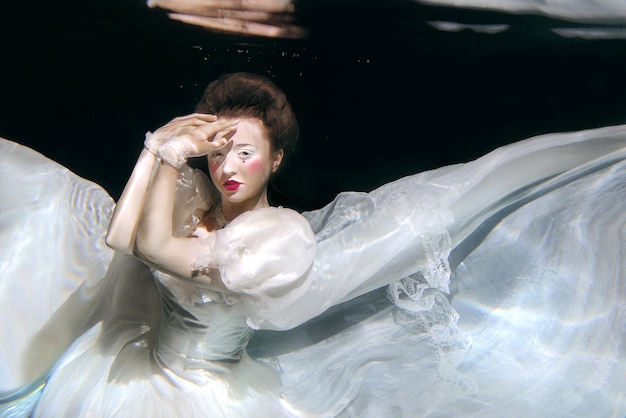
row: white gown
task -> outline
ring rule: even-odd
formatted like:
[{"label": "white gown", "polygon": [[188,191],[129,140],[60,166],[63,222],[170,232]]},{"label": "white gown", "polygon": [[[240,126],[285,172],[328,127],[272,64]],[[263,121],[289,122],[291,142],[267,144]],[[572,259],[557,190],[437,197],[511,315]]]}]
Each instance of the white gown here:
[{"label": "white gown", "polygon": [[[103,243],[114,203],[102,189],[27,148],[5,140],[0,142],[0,306],[3,341],[0,357],[0,411],[4,416],[185,417],[278,417],[282,416],[357,417],[623,417],[626,413],[626,244],[626,125],[573,133],[545,135],[502,147],[477,160],[406,177],[368,193],[343,193],[325,208],[300,215],[288,209],[271,208],[245,213],[207,241],[214,251],[197,255],[197,269],[218,269],[230,291],[224,294],[203,289],[202,280],[188,281],[150,270],[135,258],[112,253]],[[194,210],[202,206],[203,176],[186,168],[179,177],[177,212],[181,235],[194,229]]]}]

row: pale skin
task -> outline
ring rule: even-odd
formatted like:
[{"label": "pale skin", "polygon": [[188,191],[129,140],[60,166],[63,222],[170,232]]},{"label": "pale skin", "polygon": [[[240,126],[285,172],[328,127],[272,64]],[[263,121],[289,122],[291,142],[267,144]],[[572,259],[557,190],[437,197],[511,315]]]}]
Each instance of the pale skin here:
[{"label": "pale skin", "polygon": [[[265,127],[260,120],[248,118],[229,118],[219,119],[213,115],[193,114],[176,118],[153,133],[153,138],[163,142],[172,137],[185,141],[193,157],[207,156],[212,180],[220,193],[224,218],[229,221],[247,211],[268,207],[267,188],[270,176],[280,167],[283,155],[283,150],[273,151]],[[195,236],[181,238],[172,236],[172,219],[177,169],[161,161],[154,167],[157,159],[152,153],[144,149],[116,206],[107,236],[107,245],[128,254],[133,253],[158,269],[192,280],[192,265],[197,255],[211,250],[203,241]],[[225,290],[217,275],[202,278],[203,285],[220,290]],[[204,235],[214,233],[214,225],[208,223],[202,226]]]}]

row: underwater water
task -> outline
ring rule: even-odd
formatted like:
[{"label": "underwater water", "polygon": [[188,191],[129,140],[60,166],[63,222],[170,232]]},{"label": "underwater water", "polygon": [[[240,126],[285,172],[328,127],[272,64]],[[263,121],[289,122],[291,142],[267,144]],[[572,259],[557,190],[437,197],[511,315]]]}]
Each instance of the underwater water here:
[{"label": "underwater water", "polygon": [[[444,2],[389,1],[385,2],[301,2],[294,15],[307,36],[287,39],[255,37],[211,31],[172,20],[161,10],[148,8],[143,1],[104,0],[88,2],[73,0],[55,4],[41,0],[22,2],[12,1],[0,19],[2,67],[0,117],[0,135],[36,149],[81,176],[101,184],[115,200],[119,196],[148,130],[153,130],[175,116],[189,113],[208,82],[225,72],[250,71],[268,75],[286,90],[299,118],[302,136],[297,150],[275,183],[274,203],[305,210],[317,209],[345,190],[368,191],[403,176],[446,165],[472,160],[499,146],[544,133],[575,131],[626,123],[626,39],[621,16],[576,20],[551,13],[446,7]],[[499,254],[485,253],[523,233],[541,243],[543,230],[530,228],[534,208],[530,206],[515,219],[499,226],[497,234],[471,237],[474,254],[466,258],[461,246],[449,256],[456,277],[450,300],[465,331],[474,334],[474,355],[481,359],[458,370],[472,376],[498,376],[498,362],[490,362],[492,351],[511,352],[524,345],[513,359],[499,359],[518,364],[520,399],[512,399],[508,406],[523,409],[534,394],[557,399],[545,416],[559,416],[558,399],[567,402],[579,394],[534,386],[545,377],[529,373],[526,364],[551,364],[548,375],[560,373],[574,380],[580,374],[598,376],[598,381],[619,380],[624,364],[607,369],[602,361],[623,349],[618,343],[601,346],[606,353],[597,351],[594,341],[602,341],[624,322],[623,293],[619,270],[593,294],[614,296],[614,300],[596,301],[588,290],[594,286],[594,270],[585,271],[585,248],[572,260],[545,253],[546,259],[559,265],[525,263],[523,250],[509,275],[529,279],[495,282],[479,272],[493,269]],[[594,229],[611,230],[611,225],[585,225],[592,234],[581,237],[575,227],[567,233],[595,248],[603,248],[605,257],[619,259],[619,246],[594,241]],[[609,210],[585,201],[589,208],[554,215],[575,226],[577,213]],[[367,295],[373,312],[389,308],[386,291]],[[565,278],[576,277],[574,282],[561,283],[549,273],[570,266],[582,267]],[[606,185],[600,173],[591,185],[623,194],[623,184]],[[252,354],[268,349],[262,335],[249,346]],[[616,399],[606,399],[599,386],[591,403],[608,405]],[[316,325],[322,340],[337,323],[324,324],[324,318]],[[461,411],[481,411],[469,398],[455,406]],[[614,224],[623,225],[624,214],[620,207],[612,207]],[[527,284],[539,274],[546,282],[529,293]],[[582,314],[571,307],[587,302],[596,309]],[[594,389],[594,381],[581,382],[581,387]],[[498,399],[497,384],[487,396]],[[32,398],[15,408],[29,409]],[[539,317],[551,317],[552,321],[532,321]],[[593,416],[593,411],[580,411],[580,415]],[[492,342],[493,335],[507,337]],[[549,195],[542,204],[550,207]]]},{"label": "underwater water", "polygon": [[623,36],[592,38],[559,35],[554,29],[597,28],[611,32],[621,29],[619,15],[609,22],[580,23],[535,13],[510,13],[489,9],[453,8],[410,1],[368,2],[300,2],[296,12],[298,23],[309,31],[304,39],[276,39],[219,33],[169,19],[163,10],[148,8],[143,1],[47,2],[11,2],[2,18],[2,102],[0,106],[0,135],[31,146],[79,174],[104,186],[117,199],[146,133],[177,115],[189,113],[207,83],[223,72],[248,71],[269,75],[285,89],[300,119],[302,137],[297,152],[277,182],[280,202],[302,209],[318,208],[344,190],[367,190],[407,174],[475,158],[498,146],[541,133],[577,130],[622,123],[626,120],[625,92],[626,42]]}]

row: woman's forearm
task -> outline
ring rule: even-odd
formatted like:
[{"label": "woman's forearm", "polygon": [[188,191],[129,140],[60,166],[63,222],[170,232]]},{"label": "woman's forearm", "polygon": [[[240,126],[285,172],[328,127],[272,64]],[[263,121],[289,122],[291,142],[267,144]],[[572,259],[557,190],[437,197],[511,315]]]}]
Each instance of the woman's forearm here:
[{"label": "woman's forearm", "polygon": [[146,196],[145,202],[138,224],[136,236],[135,249],[140,255],[151,261],[159,263],[162,253],[167,252],[172,240],[172,224],[177,174],[177,170],[167,163],[159,162],[154,178]]},{"label": "woman's forearm", "polygon": [[[206,251],[205,245],[198,240],[190,238],[173,236],[173,217],[178,169],[185,163],[187,158],[207,155],[210,152],[227,147],[228,139],[223,135],[215,139],[220,132],[225,134],[236,131],[237,121],[227,119],[220,121],[213,115],[194,114],[176,118],[153,133],[147,135],[146,148],[159,155],[159,162],[154,164],[155,157],[151,159],[154,170],[149,170],[151,176],[144,176],[149,171],[141,172],[144,165],[141,156],[136,169],[138,173],[136,182],[131,178],[128,188],[128,195],[133,197],[128,208],[122,207],[114,226],[132,227],[133,233],[131,237],[121,234],[121,243],[135,255],[147,262],[156,269],[191,279],[194,260],[200,251]],[[126,226],[121,223],[128,218]],[[135,198],[143,195],[143,199]]]},{"label": "woman's forearm", "polygon": [[115,250],[128,254],[132,254],[135,243],[136,233],[139,221],[141,217],[155,166],[156,156],[144,148],[139,157],[131,175],[116,205],[108,231],[106,239],[106,244]]}]

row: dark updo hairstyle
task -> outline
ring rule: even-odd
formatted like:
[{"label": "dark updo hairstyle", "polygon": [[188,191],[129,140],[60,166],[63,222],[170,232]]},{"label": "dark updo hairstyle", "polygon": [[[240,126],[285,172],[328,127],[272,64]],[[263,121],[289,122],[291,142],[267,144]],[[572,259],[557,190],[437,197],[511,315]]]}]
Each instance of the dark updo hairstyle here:
[{"label": "dark updo hairstyle", "polygon": [[237,73],[223,75],[207,87],[203,96],[196,106],[196,112],[215,115],[220,117],[243,118],[247,117],[261,120],[266,128],[270,139],[272,151],[283,150],[285,156],[293,150],[299,135],[299,129],[296,117],[283,91],[266,77],[249,73],[239,72]]}]

